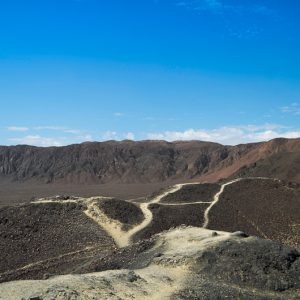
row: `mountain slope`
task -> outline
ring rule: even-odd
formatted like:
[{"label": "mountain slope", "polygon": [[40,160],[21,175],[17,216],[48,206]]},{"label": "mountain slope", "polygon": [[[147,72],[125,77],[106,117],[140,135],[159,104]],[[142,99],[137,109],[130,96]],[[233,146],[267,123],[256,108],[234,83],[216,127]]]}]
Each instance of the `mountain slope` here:
[{"label": "mountain slope", "polygon": [[170,143],[158,141],[133,142],[129,141],[117,142],[112,141],[100,143],[86,143],[62,147],[39,148],[28,146],[0,147],[0,174],[13,180],[18,181],[36,180],[48,183],[60,182],[67,183],[106,183],[110,182],[121,183],[143,183],[164,181],[170,179],[189,179],[204,174],[213,168],[221,161],[235,158],[237,152],[245,152],[254,145],[241,146],[237,148],[223,146],[218,144],[202,142],[180,142]]},{"label": "mountain slope", "polygon": [[85,197],[102,195],[124,199],[144,197],[160,189],[176,183],[189,182],[215,182],[227,178],[257,176],[277,178],[290,182],[300,183],[300,139],[276,139],[269,142],[232,146],[225,146],[214,143],[195,141],[180,142],[150,141],[135,142],[131,141],[94,143],[86,143],[61,147],[41,148],[23,145],[8,147],[0,146],[0,206],[29,201],[33,198],[38,198],[56,195],[75,195]]},{"label": "mountain slope", "polygon": [[[281,168],[285,168],[286,161],[292,162],[300,156],[295,154],[295,159],[290,153],[300,153],[300,139],[291,140],[279,139],[265,143],[261,143],[232,146],[224,146],[213,143],[195,141],[170,143],[162,141],[148,141],[136,142],[128,141],[118,142],[112,141],[100,143],[86,143],[61,147],[40,148],[28,146],[0,147],[0,177],[7,180],[21,182],[32,180],[44,183],[139,183],[159,182],[171,180],[187,180],[200,178],[211,181],[226,178],[238,171],[241,167],[250,166],[256,162],[274,155],[279,155],[283,158],[279,161]],[[266,159],[264,169],[268,171],[273,162]],[[298,168],[290,179],[298,179]],[[280,172],[281,177],[289,177],[288,173]]]}]

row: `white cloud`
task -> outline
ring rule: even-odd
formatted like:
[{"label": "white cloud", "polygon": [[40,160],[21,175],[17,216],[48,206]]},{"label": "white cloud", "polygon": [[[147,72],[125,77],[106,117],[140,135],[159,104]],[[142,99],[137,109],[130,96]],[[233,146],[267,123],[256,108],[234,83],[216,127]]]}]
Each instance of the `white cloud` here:
[{"label": "white cloud", "polygon": [[103,133],[102,136],[102,140],[116,140],[118,139],[118,135],[117,132],[113,131],[107,131]]},{"label": "white cloud", "polygon": [[63,132],[73,134],[81,134],[86,132],[87,131],[76,129],[67,129],[63,130]]},{"label": "white cloud", "polygon": [[135,135],[131,132],[127,132],[129,133],[125,134],[125,138],[129,140],[135,140]]},{"label": "white cloud", "polygon": [[84,135],[72,136],[72,138],[60,137],[46,137],[39,135],[27,135],[27,136],[15,138],[10,138],[9,141],[15,144],[23,144],[37,146],[45,147],[52,146],[61,146],[90,141],[94,140],[92,139],[94,138],[90,135]]},{"label": "white cloud", "polygon": [[37,130],[48,130],[61,131],[65,130],[68,128],[61,126],[37,126],[32,129]]},{"label": "white cloud", "polygon": [[284,106],[280,108],[281,112],[286,113],[290,113],[294,115],[300,115],[300,105],[296,102],[292,103],[292,104],[288,106]]},{"label": "white cloud", "polygon": [[[300,129],[296,129],[275,124],[252,125],[231,126],[227,126],[213,129],[193,129],[193,128],[181,131],[167,131],[144,134],[144,138],[155,140],[165,140],[169,141],[186,140],[198,140],[215,142],[227,145],[233,145],[245,143],[265,141],[280,137],[289,138],[300,138]],[[46,137],[41,135],[27,135],[23,137],[14,138],[10,138],[9,142],[16,144],[24,144],[47,147],[48,146],[62,146],[75,143],[79,143],[94,140],[91,134],[86,134],[82,135],[75,135],[64,137],[58,137],[54,136],[50,137]],[[136,140],[136,135],[132,132],[125,133],[113,131],[107,131],[102,133],[99,140],[103,141],[108,140],[121,140],[123,139]]]},{"label": "white cloud", "polygon": [[78,135],[76,134],[83,134],[87,132],[88,131],[77,129],[72,129],[67,127],[61,126],[38,126],[33,128],[33,129],[39,131],[47,130],[54,131],[60,131],[66,133]]},{"label": "white cloud", "polygon": [[151,133],[147,135],[147,138],[157,140],[165,140],[169,141],[182,140],[198,140],[215,142],[223,144],[233,145],[242,143],[246,143],[264,141],[279,137],[292,138],[300,138],[300,130],[288,130],[288,128],[278,125],[266,124],[259,126],[255,125],[251,125],[232,127],[223,127],[215,129],[208,130],[204,129],[190,129],[183,131],[167,131],[159,133]]},{"label": "white cloud", "polygon": [[8,127],[7,128],[8,131],[25,132],[29,130],[30,129],[26,127],[10,126]]},{"label": "white cloud", "polygon": [[61,146],[65,145],[65,141],[63,139],[59,139],[53,138],[43,137],[39,135],[27,135],[27,136],[19,138],[14,138],[8,139],[12,142],[18,144],[22,144],[38,146],[44,147],[53,146]]},{"label": "white cloud", "polygon": [[102,132],[101,139],[102,141],[113,140],[123,140],[121,139],[135,140],[135,136],[133,132],[121,133],[119,133],[115,131],[107,131],[103,133]]}]

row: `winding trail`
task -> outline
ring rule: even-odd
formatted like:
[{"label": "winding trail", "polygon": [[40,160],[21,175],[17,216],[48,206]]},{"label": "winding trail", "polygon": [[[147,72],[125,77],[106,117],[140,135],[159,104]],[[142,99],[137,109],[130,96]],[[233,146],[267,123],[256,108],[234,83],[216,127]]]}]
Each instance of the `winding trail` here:
[{"label": "winding trail", "polygon": [[140,223],[127,231],[123,230],[123,224],[116,220],[109,218],[97,205],[99,200],[110,198],[108,197],[94,197],[86,199],[80,198],[73,200],[54,200],[42,199],[32,202],[36,204],[49,203],[69,203],[82,201],[86,204],[87,208],[84,212],[87,216],[93,220],[105,230],[112,238],[117,246],[121,248],[128,246],[132,243],[133,236],[148,226],[153,221],[153,215],[149,207],[152,204],[159,203],[164,206],[180,206],[200,204],[210,204],[206,209],[204,213],[204,223],[202,228],[207,228],[209,224],[209,215],[213,207],[218,203],[223,192],[226,187],[239,181],[249,179],[269,179],[271,178],[259,177],[247,178],[241,178],[235,179],[221,185],[220,190],[213,196],[213,201],[209,202],[200,201],[196,202],[174,203],[160,203],[161,199],[180,190],[183,186],[201,184],[198,182],[177,184],[167,190],[161,194],[155,197],[150,201],[146,203],[138,203],[131,200],[127,202],[134,203],[139,206],[144,216],[144,220]]},{"label": "winding trail", "polygon": [[204,214],[204,221],[203,228],[207,228],[207,227],[209,223],[209,214],[214,205],[216,205],[218,202],[226,186],[230,185],[234,183],[242,180],[242,178],[238,178],[238,179],[233,180],[226,183],[222,185],[220,190],[214,197],[214,199],[205,211]]},{"label": "winding trail", "polygon": [[185,202],[179,203],[181,202],[175,203],[158,203],[162,206],[184,206],[189,205],[204,204],[210,204],[213,202],[209,201],[206,202],[202,201],[198,201],[196,202]]},{"label": "winding trail", "polygon": [[168,195],[172,193],[174,193],[181,189],[184,184],[177,184],[172,188],[154,198],[151,202],[141,204],[140,207],[143,213],[145,218],[143,222],[130,230],[127,233],[127,245],[129,245],[131,241],[133,236],[138,232],[142,230],[150,224],[153,218],[153,215],[149,207],[150,204],[159,203],[161,199]]},{"label": "winding trail", "polygon": [[91,201],[87,201],[87,209],[85,212],[86,215],[91,218],[101,226],[114,240],[117,246],[121,248],[130,245],[132,241],[132,237],[138,232],[142,230],[150,224],[153,218],[152,212],[149,208],[149,204],[159,203],[162,198],[181,189],[185,184],[177,184],[163,193],[159,195],[154,198],[149,202],[140,204],[140,208],[143,212],[144,218],[143,222],[137,225],[128,231],[124,231],[122,228],[122,223],[118,221],[113,220],[106,216],[97,205],[97,202],[92,199]]}]

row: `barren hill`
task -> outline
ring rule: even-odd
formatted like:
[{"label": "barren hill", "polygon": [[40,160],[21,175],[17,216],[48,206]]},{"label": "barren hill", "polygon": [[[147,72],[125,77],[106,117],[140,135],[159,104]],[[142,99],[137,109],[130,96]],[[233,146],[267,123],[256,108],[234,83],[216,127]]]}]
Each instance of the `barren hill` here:
[{"label": "barren hill", "polygon": [[111,141],[100,143],[86,143],[61,147],[40,148],[29,146],[0,147],[0,174],[14,181],[22,181],[35,180],[48,183],[60,182],[67,183],[131,183],[135,182],[140,183],[159,182],[171,179],[190,179],[204,174],[215,168],[219,163],[229,164],[255,147],[255,145],[249,145],[233,147],[228,147],[217,144],[204,142],[180,142],[170,143],[162,141],[150,141],[138,142],[126,141],[120,142]]},{"label": "barren hill", "polygon": [[276,139],[268,142],[231,146],[225,146],[215,143],[196,141],[179,142],[151,141],[142,141],[138,142],[128,141],[117,142],[115,141],[86,143],[67,146],[42,148],[23,145],[9,147],[5,146],[0,147],[0,204],[16,203],[21,201],[28,201],[32,196],[39,197],[70,193],[82,196],[92,196],[101,195],[125,198],[144,196],[161,188],[177,182],[216,182],[223,179],[235,176],[241,177],[254,176],[272,177],[300,183],[300,139]]},{"label": "barren hill", "polygon": [[[158,182],[175,179],[180,180],[194,179],[209,174],[211,178],[223,175],[227,177],[242,167],[252,166],[253,163],[264,160],[265,164],[264,169],[268,172],[271,166],[271,158],[275,155],[279,155],[281,160],[276,162],[284,169],[284,163],[299,159],[300,153],[300,139],[289,140],[285,139],[277,139],[270,142],[232,146],[225,146],[215,143],[195,141],[185,142],[145,141],[138,142],[128,141],[117,142],[115,141],[87,143],[60,147],[41,148],[23,145],[8,147],[0,147],[0,175],[14,181],[22,181],[35,180],[47,183],[61,182],[66,183],[141,183]],[[298,171],[291,175],[291,179],[298,178]],[[283,172],[279,173],[284,177],[289,177]]]}]

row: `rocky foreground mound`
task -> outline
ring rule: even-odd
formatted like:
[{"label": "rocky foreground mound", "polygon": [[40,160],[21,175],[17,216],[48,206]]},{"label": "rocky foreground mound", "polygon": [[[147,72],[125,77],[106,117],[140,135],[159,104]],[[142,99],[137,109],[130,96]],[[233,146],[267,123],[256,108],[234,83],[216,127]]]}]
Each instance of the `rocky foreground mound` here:
[{"label": "rocky foreground mound", "polygon": [[[67,275],[54,277],[46,280],[32,281],[17,281],[0,284],[0,299],[32,299],[39,300],[62,299],[70,300],[91,299],[224,299],[300,299],[300,253],[291,247],[283,246],[274,242],[254,237],[248,237],[242,233],[232,233],[218,232],[192,227],[180,227],[159,234],[144,242],[149,245],[137,251],[132,251],[137,245],[122,249],[111,258],[111,266],[115,259],[120,269],[82,275]],[[102,260],[96,261],[86,268],[101,269]]]}]

